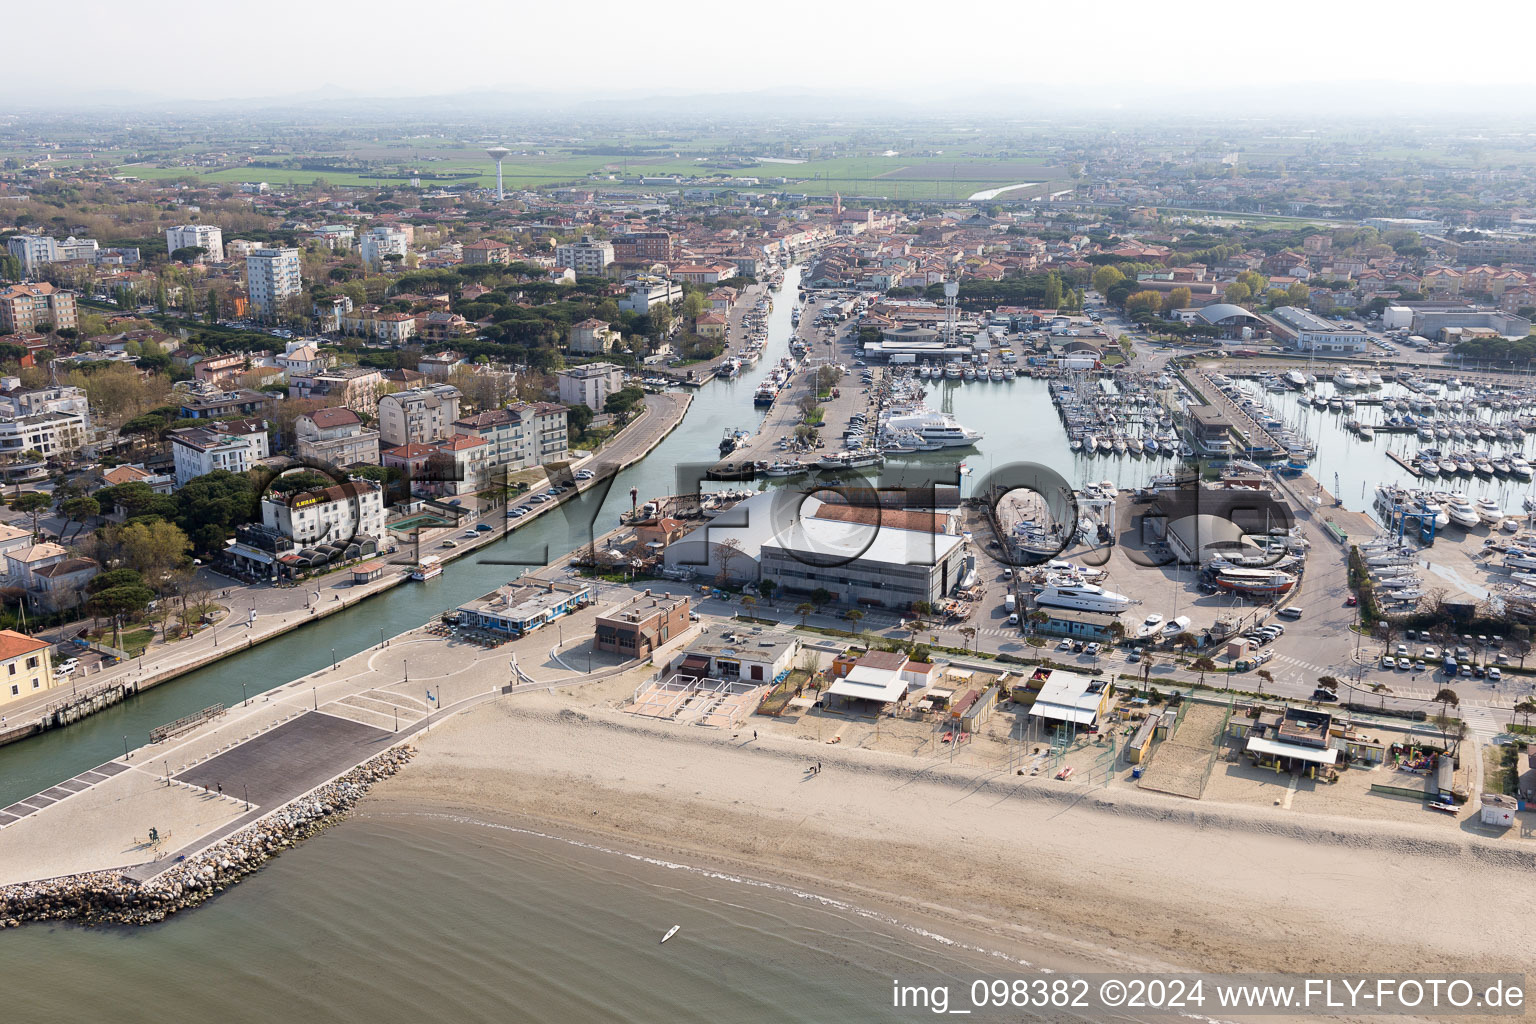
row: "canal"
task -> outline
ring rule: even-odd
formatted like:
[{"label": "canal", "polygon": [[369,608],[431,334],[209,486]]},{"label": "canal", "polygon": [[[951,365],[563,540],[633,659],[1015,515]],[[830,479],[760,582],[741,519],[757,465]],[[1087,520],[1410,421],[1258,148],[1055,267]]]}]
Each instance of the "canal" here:
[{"label": "canal", "polygon": [[[0,807],[37,792],[145,743],[150,729],[216,703],[230,705],[307,674],[421,624],[516,577],[580,547],[617,525],[619,512],[629,509],[631,487],[638,491],[638,501],[691,489],[689,466],[698,474],[718,460],[720,438],[730,428],[755,429],[765,413],[752,404],[757,385],[788,348],[800,267],[790,267],[769,319],[769,337],[760,363],[733,380],[717,380],[701,387],[681,425],[644,459],[611,479],[608,489],[599,488],[534,520],[504,541],[449,564],[444,574],[431,582],[405,584],[317,622],[145,692],[81,722],[0,749]],[[931,383],[927,403],[984,434],[973,449],[915,453],[888,464],[881,480],[898,484],[907,465],[958,481],[967,495],[973,485],[1008,464],[1027,460],[1056,469],[1073,485],[1108,479],[1129,488],[1173,467],[1172,460],[1120,457],[1084,459],[1071,451],[1044,380],[1021,378],[1011,382]]]}]

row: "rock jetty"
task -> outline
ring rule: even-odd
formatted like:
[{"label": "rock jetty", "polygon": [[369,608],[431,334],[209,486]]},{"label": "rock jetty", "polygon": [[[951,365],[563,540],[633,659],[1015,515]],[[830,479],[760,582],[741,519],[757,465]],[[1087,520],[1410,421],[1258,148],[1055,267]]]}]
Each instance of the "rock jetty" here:
[{"label": "rock jetty", "polygon": [[114,871],[93,872],[0,887],[0,927],[15,927],[28,921],[69,920],[84,924],[151,924],[160,922],[178,910],[197,905],[260,868],[271,857],[341,820],[372,784],[399,771],[415,753],[409,746],[390,749],[333,781],[301,797],[174,866],[141,885]]}]

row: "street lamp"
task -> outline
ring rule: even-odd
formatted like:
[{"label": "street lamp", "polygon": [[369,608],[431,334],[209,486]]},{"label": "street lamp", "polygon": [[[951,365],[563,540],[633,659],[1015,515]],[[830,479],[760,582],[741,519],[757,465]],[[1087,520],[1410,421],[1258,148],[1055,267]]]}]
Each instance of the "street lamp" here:
[{"label": "street lamp", "polygon": [[246,690],[247,686],[247,682],[243,681],[241,682],[242,690],[242,705],[247,705],[249,703]]},{"label": "street lamp", "polygon": [[338,668],[335,649],[334,648],[331,650],[333,662],[333,671]]},{"label": "street lamp", "polygon": [[245,809],[250,811],[250,805],[248,793],[248,785],[242,783],[245,801]]},{"label": "street lamp", "polygon": [[312,696],[314,703],[314,710],[318,711],[317,687],[312,687]]}]

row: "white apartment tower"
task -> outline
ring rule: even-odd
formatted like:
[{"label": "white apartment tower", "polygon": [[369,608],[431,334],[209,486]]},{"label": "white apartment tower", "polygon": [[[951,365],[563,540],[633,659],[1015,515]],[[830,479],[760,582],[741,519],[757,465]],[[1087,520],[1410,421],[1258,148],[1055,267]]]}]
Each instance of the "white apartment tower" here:
[{"label": "white apartment tower", "polygon": [[167,253],[173,253],[180,248],[200,247],[206,250],[206,259],[212,262],[223,262],[225,258],[221,227],[200,224],[173,227],[166,229]]},{"label": "white apartment tower", "polygon": [[606,240],[597,240],[589,236],[582,236],[581,241],[557,245],[556,250],[556,266],[571,268],[578,276],[601,276],[605,273],[607,266],[614,262],[614,249],[612,243]]},{"label": "white apartment tower", "polygon": [[386,255],[397,255],[403,258],[409,253],[409,236],[401,228],[389,226],[379,226],[370,229],[360,237],[360,255],[365,265],[374,270],[382,270]]},{"label": "white apartment tower", "polygon": [[275,318],[288,300],[299,296],[302,290],[299,251],[295,248],[270,248],[254,250],[246,256],[247,284],[252,309],[255,314],[264,318]]}]

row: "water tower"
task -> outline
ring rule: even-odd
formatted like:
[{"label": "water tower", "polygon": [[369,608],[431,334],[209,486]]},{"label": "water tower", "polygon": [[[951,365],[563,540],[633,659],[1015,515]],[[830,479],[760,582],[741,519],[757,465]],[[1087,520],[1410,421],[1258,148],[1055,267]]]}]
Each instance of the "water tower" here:
[{"label": "water tower", "polygon": [[512,152],[507,148],[500,146],[486,148],[485,152],[496,162],[497,192],[498,203],[504,200],[502,169],[503,159]]}]

